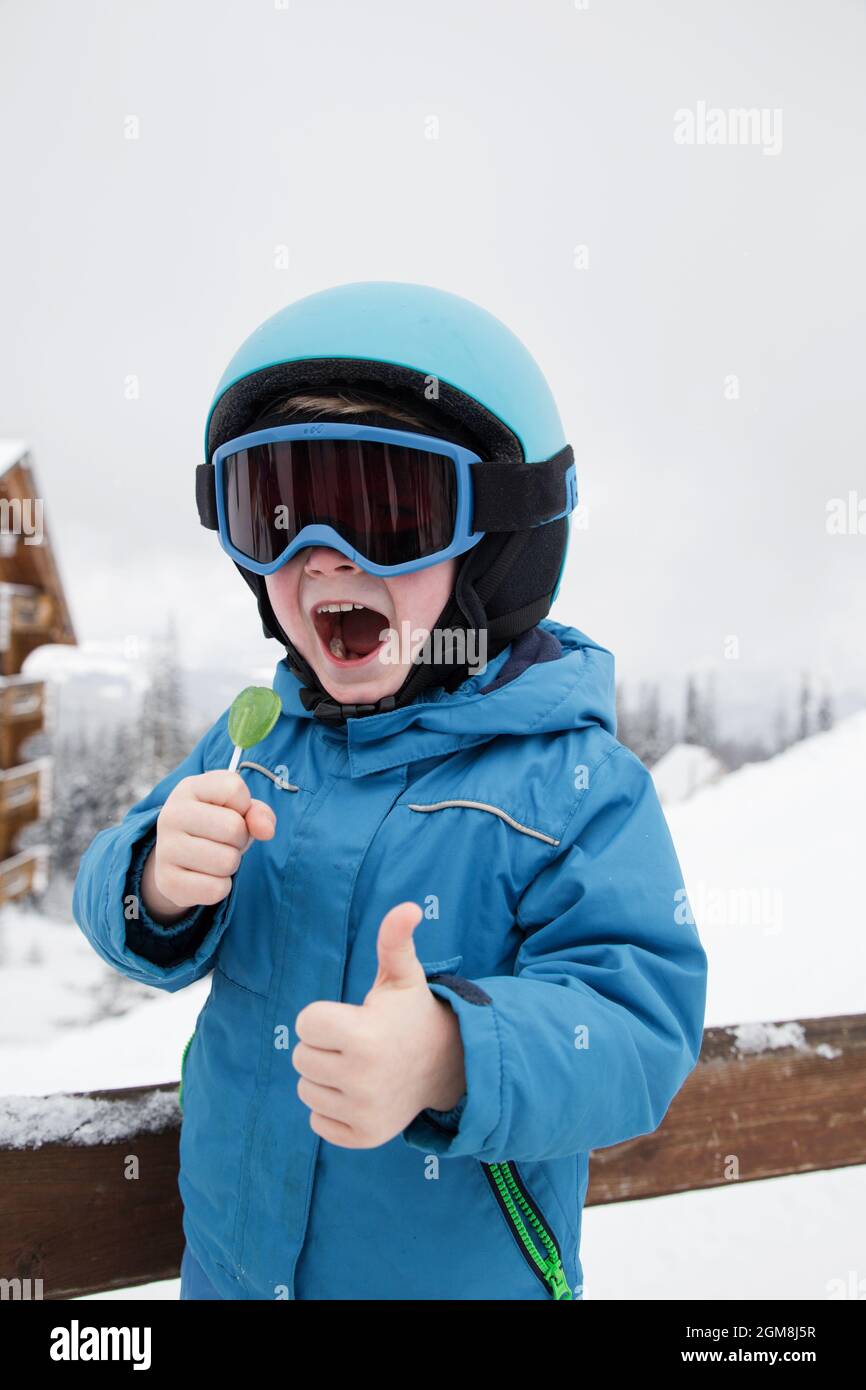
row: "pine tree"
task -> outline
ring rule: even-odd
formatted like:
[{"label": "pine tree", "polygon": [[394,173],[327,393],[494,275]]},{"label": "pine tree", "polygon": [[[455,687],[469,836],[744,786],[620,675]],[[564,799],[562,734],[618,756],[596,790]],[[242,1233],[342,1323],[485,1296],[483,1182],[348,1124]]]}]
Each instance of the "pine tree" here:
[{"label": "pine tree", "polygon": [[136,799],[143,795],[180,763],[190,750],[191,743],[187,726],[183,681],[177,654],[176,625],[172,614],[162,640],[156,644],[148,663],[149,684],[141,700],[139,754],[136,771]]},{"label": "pine tree", "polygon": [[190,746],[186,725],[182,677],[177,655],[176,627],[172,617],[150,660],[150,682],[137,721],[122,723],[112,730],[90,732],[83,724],[58,744],[53,765],[53,797],[47,832],[53,871],[75,877],[81,856],[99,831],[120,821],[130,808],[185,757]]},{"label": "pine tree", "polygon": [[774,724],[774,744],[776,753],[782,753],[791,743],[789,729],[788,718],[784,703],[780,701],[776,712]]},{"label": "pine tree", "polygon": [[138,749],[136,743],[134,727],[128,721],[117,726],[114,732],[111,744],[111,762],[113,770],[113,776],[111,788],[111,812],[114,820],[119,821],[139,798],[137,775]]},{"label": "pine tree", "polygon": [[690,674],[687,679],[686,689],[685,710],[683,741],[687,744],[699,744],[701,740],[701,708],[700,699],[694,677]]},{"label": "pine tree", "polygon": [[701,745],[714,753],[718,749],[717,697],[716,678],[714,672],[709,672],[706,677],[703,695],[700,701],[699,716],[699,741]]},{"label": "pine tree", "polygon": [[624,685],[617,682],[616,689],[616,736],[619,742],[626,746],[630,746],[631,727]]},{"label": "pine tree", "polygon": [[811,691],[808,673],[803,673],[801,683],[799,698],[799,712],[798,739],[803,740],[809,737],[812,731],[811,722]]},{"label": "pine tree", "polygon": [[660,757],[672,747],[677,740],[677,722],[673,714],[662,714],[660,732],[660,738],[659,742],[660,750],[658,757]]},{"label": "pine tree", "polygon": [[138,797],[136,793],[134,756],[136,741],[134,727],[123,723],[112,732],[91,737],[81,727],[58,743],[52,766],[52,795],[46,835],[51,852],[51,872],[75,877],[81,856],[99,831],[120,821]]},{"label": "pine tree", "polygon": [[834,727],[835,716],[832,697],[829,690],[825,685],[817,712],[817,727],[822,731],[828,731]]},{"label": "pine tree", "polygon": [[662,730],[659,691],[656,683],[644,683],[641,687],[641,691],[634,750],[649,768],[660,758],[665,750],[665,736]]},{"label": "pine tree", "polygon": [[161,776],[173,770],[189,751],[183,678],[179,662],[176,621],[173,612],[167,624],[159,683],[161,721],[160,725],[159,752]]},{"label": "pine tree", "polygon": [[105,797],[101,773],[106,761],[91,744],[84,732],[80,730],[74,737],[62,740],[56,751],[52,769],[52,794],[51,813],[48,819],[47,837],[51,852],[52,873],[58,872],[74,878],[82,854],[97,833],[105,824]]}]

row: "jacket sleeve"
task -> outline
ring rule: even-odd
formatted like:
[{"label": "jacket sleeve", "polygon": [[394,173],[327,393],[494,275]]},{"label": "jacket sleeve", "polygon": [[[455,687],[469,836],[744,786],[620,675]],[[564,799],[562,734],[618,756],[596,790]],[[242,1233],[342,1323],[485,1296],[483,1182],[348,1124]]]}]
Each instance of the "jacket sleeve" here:
[{"label": "jacket sleeve", "polygon": [[523,892],[516,919],[525,934],[512,975],[471,980],[441,976],[428,986],[457,1012],[464,1051],[466,1091],[452,1112],[422,1111],[401,1133],[408,1145],[445,1156],[469,1155],[487,1162],[549,1159],[609,1146],[655,1130],[700,1055],[705,1007],[707,960],[687,903],[681,870],[652,779],[641,761],[618,743],[595,768],[551,860]]},{"label": "jacket sleeve", "polygon": [[219,904],[194,908],[172,925],[161,925],[149,916],[140,899],[139,882],[147,855],[155,840],[156,820],[170,793],[183,778],[228,765],[232,745],[227,730],[228,709],[194,747],[188,756],[127,812],[120,824],[99,831],[81,858],[73,892],[73,916],[97,953],[110,965],[133,980],[174,992],[202,977],[213,968],[214,957],[229,920],[235,896],[233,891]]},{"label": "jacket sleeve", "polygon": [[149,914],[142,898],[141,883],[145,866],[157,840],[155,823],[148,832],[132,846],[129,867],[122,896],[126,907],[126,944],[138,955],[153,963],[162,965],[175,964],[191,954],[207,933],[221,904],[195,906],[170,925],[160,923]]}]

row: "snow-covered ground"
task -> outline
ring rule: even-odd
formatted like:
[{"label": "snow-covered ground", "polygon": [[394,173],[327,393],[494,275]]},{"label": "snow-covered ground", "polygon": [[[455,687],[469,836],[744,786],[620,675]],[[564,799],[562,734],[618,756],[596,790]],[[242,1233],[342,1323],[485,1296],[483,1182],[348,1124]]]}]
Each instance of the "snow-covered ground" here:
[{"label": "snow-covered ground", "polygon": [[[857,714],[766,762],[745,767],[666,810],[696,919],[710,962],[706,1025],[771,1022],[866,1010],[866,932],[860,879],[866,808],[866,713]],[[858,1167],[586,1210],[581,1251],[588,1299],[817,1299],[866,1296],[866,1167]],[[23,1096],[177,1080],[181,1051],[210,987],[207,979],[173,995],[136,986],[109,971],[75,927],[10,907],[0,917],[0,1041],[5,1062],[3,1091]],[[109,1296],[176,1298],[179,1281],[169,1280]]]},{"label": "snow-covered ground", "polygon": [[[866,926],[862,885],[862,860],[866,813],[866,714],[860,713],[764,762],[747,766],[665,810],[684,872],[691,908],[709,959],[707,1026],[866,1012]],[[581,1252],[588,1299],[825,1299],[854,1288],[866,1299],[866,1167],[861,1166],[585,1210]]]},{"label": "snow-covered ground", "polygon": [[711,1025],[866,1012],[866,914],[863,890],[863,851],[866,828],[866,711],[791,747],[770,761],[745,766],[682,803],[666,808],[666,814],[682,865],[691,907],[710,961],[706,1024]]},{"label": "snow-covered ground", "polygon": [[711,784],[724,774],[724,769],[720,761],[706,748],[696,744],[677,743],[664,754],[652,767],[652,775],[660,800],[666,805],[682,801],[693,795],[703,787]]},{"label": "snow-covered ground", "polygon": [[[143,986],[111,970],[94,951],[77,925],[48,920],[9,904],[0,917],[0,1049],[4,1058],[2,1088],[6,1095],[30,1095],[113,1088],[178,1080],[181,1054],[210,988],[209,977],[173,994]],[[91,1019],[110,1010],[111,1016]]]}]

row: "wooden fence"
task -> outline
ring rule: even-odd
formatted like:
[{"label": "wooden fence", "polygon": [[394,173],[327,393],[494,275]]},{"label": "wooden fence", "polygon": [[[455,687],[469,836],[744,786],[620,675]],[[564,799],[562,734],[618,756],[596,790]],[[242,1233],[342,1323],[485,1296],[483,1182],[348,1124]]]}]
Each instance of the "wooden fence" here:
[{"label": "wooden fence", "polygon": [[[44,1299],[64,1299],[178,1276],[183,1240],[177,1178],[180,1121],[176,1082],[161,1085],[65,1096],[0,1098],[0,1280],[41,1280]],[[624,1201],[866,1163],[866,1014],[706,1030],[699,1061],[655,1133],[592,1153],[587,1205]]]}]

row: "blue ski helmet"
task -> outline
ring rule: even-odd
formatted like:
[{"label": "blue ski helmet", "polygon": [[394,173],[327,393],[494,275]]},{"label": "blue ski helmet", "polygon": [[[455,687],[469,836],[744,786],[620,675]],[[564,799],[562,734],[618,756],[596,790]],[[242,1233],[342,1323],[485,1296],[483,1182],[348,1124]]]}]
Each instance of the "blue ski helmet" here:
[{"label": "blue ski helmet", "polygon": [[[528,495],[522,469],[509,517],[507,494],[515,466],[573,459],[553,396],[537,363],[517,337],[496,316],[461,296],[426,285],[387,281],[364,281],[335,286],[292,302],[263,322],[238,348],[217,385],[205,425],[205,463],[197,469],[196,491],[201,523],[215,528],[211,460],[220,444],[273,422],[275,409],[289,394],[358,391],[372,404],[362,423],[394,428],[394,418],[375,413],[375,403],[402,405],[421,421],[418,430],[473,448],[486,465],[512,465],[496,474],[496,491],[503,494],[503,519],[460,559],[454,590],[435,628],[485,629],[488,660],[547,615],[561,584],[570,531],[569,513],[543,524],[520,513],[520,499]],[[372,705],[341,705],[335,702],[280,626],[268,599],[264,577],[236,566],[256,596],[264,633],[285,645],[288,664],[302,682],[301,700],[320,718],[331,723],[408,704],[428,685],[454,690],[469,674],[466,666],[415,665],[398,692]],[[312,418],[301,409],[281,421]]]}]

